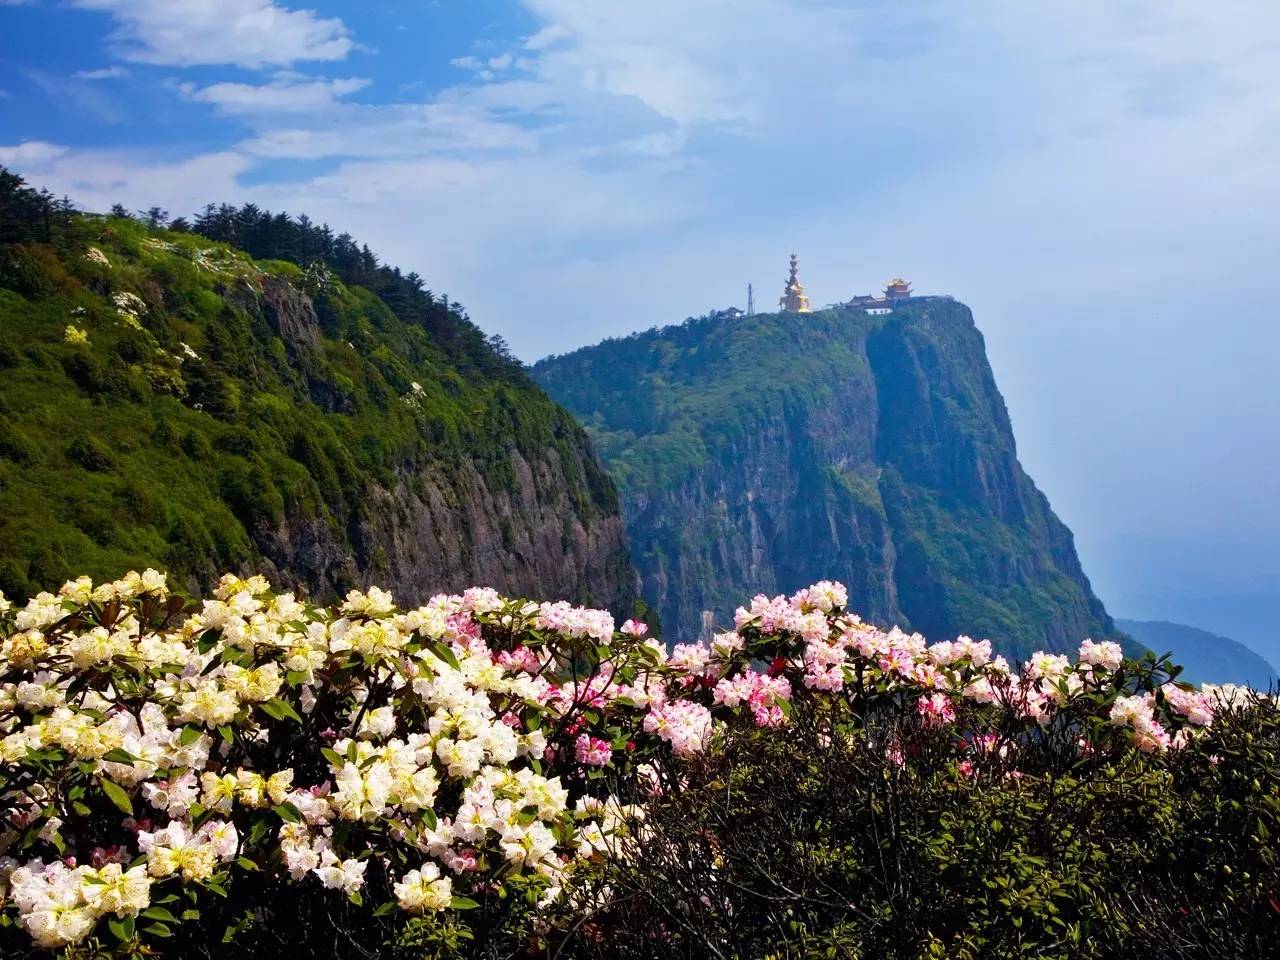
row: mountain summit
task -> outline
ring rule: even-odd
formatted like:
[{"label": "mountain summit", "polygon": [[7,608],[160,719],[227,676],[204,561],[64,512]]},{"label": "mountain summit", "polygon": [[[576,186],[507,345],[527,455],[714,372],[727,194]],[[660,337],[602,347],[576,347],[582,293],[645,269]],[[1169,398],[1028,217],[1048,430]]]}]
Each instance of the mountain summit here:
[{"label": "mountain summit", "polygon": [[870,620],[912,627],[937,640],[965,633],[990,637],[1007,653],[1073,649],[1084,636],[1114,635],[1114,626],[1082,571],[1072,536],[1018,462],[1011,425],[969,308],[949,298],[902,296],[884,309],[848,306],[806,313],[717,315],[606,342],[537,363],[533,377],[585,424],[620,487],[632,552],[646,600],[657,607],[668,636],[683,640],[727,625],[743,593],[791,591],[820,577],[841,578],[850,588],[851,605]]}]

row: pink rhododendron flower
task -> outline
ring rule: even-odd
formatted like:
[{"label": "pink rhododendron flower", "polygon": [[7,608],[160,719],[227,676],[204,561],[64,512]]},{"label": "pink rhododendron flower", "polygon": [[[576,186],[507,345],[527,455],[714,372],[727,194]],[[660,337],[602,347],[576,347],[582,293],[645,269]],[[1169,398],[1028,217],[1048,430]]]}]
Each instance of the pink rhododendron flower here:
[{"label": "pink rhododendron flower", "polygon": [[575,742],[575,755],[578,762],[584,765],[600,767],[608,764],[612,753],[610,744],[604,740],[592,737],[585,733],[579,735]]},{"label": "pink rhododendron flower", "polygon": [[1078,659],[1082,663],[1094,666],[1098,666],[1114,671],[1119,667],[1123,659],[1123,652],[1119,644],[1108,641],[1096,643],[1091,639],[1085,639],[1081,644],[1078,651]]},{"label": "pink rhododendron flower", "polygon": [[1205,727],[1212,725],[1215,710],[1213,700],[1203,693],[1192,690],[1186,690],[1173,683],[1166,683],[1161,688],[1162,693],[1172,708],[1194,725]]},{"label": "pink rhododendron flower", "polygon": [[681,700],[651,707],[643,722],[645,731],[656,735],[670,744],[675,755],[682,756],[700,752],[704,747],[712,732],[712,718],[708,708],[694,702]]},{"label": "pink rhododendron flower", "polygon": [[922,696],[917,700],[916,707],[918,714],[928,726],[939,726],[953,722],[955,718],[954,708],[950,700],[945,694],[935,693],[931,695]]}]

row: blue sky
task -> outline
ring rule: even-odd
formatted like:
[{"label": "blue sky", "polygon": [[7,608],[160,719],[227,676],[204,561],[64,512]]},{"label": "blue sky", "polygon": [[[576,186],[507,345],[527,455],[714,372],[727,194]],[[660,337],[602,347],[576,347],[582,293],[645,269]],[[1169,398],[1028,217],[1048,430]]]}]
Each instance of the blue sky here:
[{"label": "blue sky", "polygon": [[815,302],[839,300],[903,273],[923,292],[949,292],[973,306],[1013,418],[1023,461],[1077,535],[1086,567],[1114,613],[1152,617],[1186,602],[1249,594],[1280,620],[1280,377],[1280,297],[1273,274],[1280,259],[1280,8],[1267,0],[1075,0],[1068,2],[904,0],[400,0],[296,5],[280,0],[0,0],[0,161],[93,209],[119,202],[191,213],[208,201],[250,201],[327,220],[465,304],[483,329],[502,334],[526,360],[744,300],[747,281],[765,305],[777,296],[793,248]]}]

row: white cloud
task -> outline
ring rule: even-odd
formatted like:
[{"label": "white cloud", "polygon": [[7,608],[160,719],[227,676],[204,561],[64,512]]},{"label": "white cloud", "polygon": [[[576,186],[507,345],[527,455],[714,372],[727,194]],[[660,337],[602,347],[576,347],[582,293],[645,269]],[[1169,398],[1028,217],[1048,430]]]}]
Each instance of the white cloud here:
[{"label": "white cloud", "polygon": [[639,101],[659,115],[683,125],[715,124],[733,127],[754,126],[767,120],[771,111],[785,109],[789,91],[836,100],[851,88],[850,79],[837,65],[854,59],[860,37],[873,31],[891,32],[902,17],[893,7],[864,12],[847,4],[777,0],[707,0],[693,5],[679,0],[655,0],[642,4],[602,4],[581,0],[525,0],[525,5],[544,25],[523,43],[524,49],[535,54],[535,73],[546,82],[577,86]]},{"label": "white cloud", "polygon": [[290,75],[278,77],[265,84],[254,84],[223,82],[201,87],[188,83],[180,84],[179,89],[187,100],[215,105],[221,112],[229,114],[283,114],[306,113],[330,108],[343,98],[368,87],[371,81],[363,78],[312,79]]},{"label": "white cloud", "polygon": [[39,169],[56,158],[65,155],[68,151],[66,147],[43,141],[25,141],[13,146],[0,146],[0,163],[17,167]]},{"label": "white cloud", "polygon": [[73,150],[63,146],[39,141],[22,143],[14,147],[0,147],[0,163],[11,164],[30,181],[59,195],[68,195],[80,208],[92,211],[105,211],[118,202],[131,209],[143,209],[157,204],[178,214],[197,211],[214,198],[236,198],[243,195],[237,178],[251,167],[251,161],[239,154],[231,152],[208,153],[189,158],[169,161],[158,160],[141,151]]},{"label": "white cloud", "polygon": [[430,103],[371,106],[356,104],[336,104],[320,117],[298,117],[296,126],[262,123],[255,136],[238,147],[248,154],[277,159],[313,159],[353,157],[429,157],[436,154],[473,155],[478,152],[507,151],[522,153],[532,149],[536,141],[533,134],[517,124],[506,122],[465,103],[439,101]]},{"label": "white cloud", "polygon": [[491,81],[514,65],[525,68],[533,63],[524,58],[517,58],[512,52],[507,52],[484,59],[471,55],[453,58],[449,61],[451,65],[462,69],[474,72],[477,78],[483,81]]},{"label": "white cloud", "polygon": [[74,79],[85,80],[100,80],[117,79],[129,76],[129,71],[122,67],[115,66],[107,68],[80,70],[72,74]]},{"label": "white cloud", "polygon": [[229,64],[250,68],[290,64],[300,61],[330,61],[344,59],[354,47],[354,41],[341,19],[321,17],[314,10],[290,10],[268,0],[71,0],[77,7],[108,12],[119,25],[113,41],[118,54],[126,60],[154,64],[181,66]]},{"label": "white cloud", "polygon": [[571,34],[567,28],[560,24],[551,24],[540,28],[537,32],[526,38],[523,44],[524,49],[532,51],[541,51],[561,41],[569,38]]}]

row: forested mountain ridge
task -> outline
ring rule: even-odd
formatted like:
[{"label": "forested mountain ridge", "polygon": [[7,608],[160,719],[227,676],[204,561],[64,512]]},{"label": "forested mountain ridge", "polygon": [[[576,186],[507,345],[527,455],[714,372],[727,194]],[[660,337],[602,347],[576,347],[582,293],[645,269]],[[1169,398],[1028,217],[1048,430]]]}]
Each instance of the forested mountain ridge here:
[{"label": "forested mountain ridge", "polygon": [[533,376],[584,423],[618,483],[644,598],[657,607],[669,637],[682,640],[729,622],[737,597],[754,592],[790,591],[823,576],[843,580],[850,589],[851,605],[873,621],[914,627],[935,640],[963,633],[992,638],[1006,653],[1071,649],[1086,636],[1113,636],[1115,629],[1081,569],[1071,535],[1018,463],[1011,425],[985,355],[984,341],[967,306],[946,298],[914,298],[881,317],[857,309],[700,319],[607,342],[537,363]]},{"label": "forested mountain ridge", "polygon": [[129,217],[80,215],[0,169],[0,587],[11,598],[79,573],[110,578],[132,567],[166,566],[195,590],[223,569],[258,569],[321,600],[376,580],[407,602],[476,584],[490,584],[508,593],[563,597],[630,613],[636,594],[615,489],[578,425],[528,378],[523,368],[460,313],[347,238],[308,222],[251,208],[218,207],[169,231]]},{"label": "forested mountain ridge", "polygon": [[1167,621],[1144,621],[1116,619],[1116,625],[1138,642],[1157,653],[1170,653],[1172,660],[1184,668],[1178,679],[1193,683],[1231,683],[1247,685],[1259,690],[1268,690],[1277,683],[1277,671],[1267,660],[1246,645],[1235,640],[1194,627]]}]

